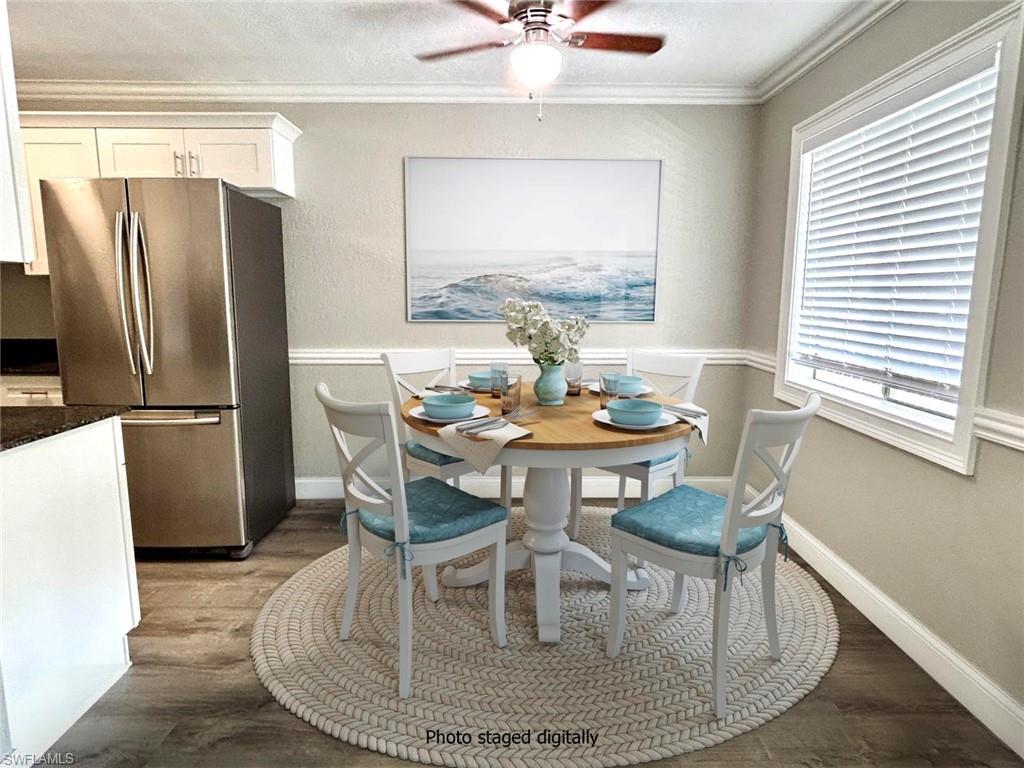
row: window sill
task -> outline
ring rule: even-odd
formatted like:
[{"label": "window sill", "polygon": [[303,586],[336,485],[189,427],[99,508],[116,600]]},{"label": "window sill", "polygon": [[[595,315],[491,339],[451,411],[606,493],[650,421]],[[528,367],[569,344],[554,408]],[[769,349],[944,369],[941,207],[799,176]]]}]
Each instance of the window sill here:
[{"label": "window sill", "polygon": [[952,435],[948,430],[917,424],[911,424],[893,415],[843,396],[829,388],[805,386],[798,382],[788,380],[780,373],[775,377],[774,397],[793,405],[802,406],[809,392],[816,391],[822,398],[822,405],[818,412],[819,416],[931,462],[965,475],[972,475],[974,471],[974,443],[968,428],[966,439],[956,440],[956,433],[964,431],[958,428]]}]

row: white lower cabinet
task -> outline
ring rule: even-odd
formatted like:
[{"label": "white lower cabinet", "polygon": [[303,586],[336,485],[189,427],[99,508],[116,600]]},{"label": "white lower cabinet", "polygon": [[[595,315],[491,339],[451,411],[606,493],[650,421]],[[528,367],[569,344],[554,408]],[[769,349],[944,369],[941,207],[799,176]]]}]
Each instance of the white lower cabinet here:
[{"label": "white lower cabinet", "polygon": [[126,634],[139,623],[140,616],[120,420],[110,418],[0,452],[0,606],[0,671],[11,745],[18,755],[42,755],[130,666]]}]

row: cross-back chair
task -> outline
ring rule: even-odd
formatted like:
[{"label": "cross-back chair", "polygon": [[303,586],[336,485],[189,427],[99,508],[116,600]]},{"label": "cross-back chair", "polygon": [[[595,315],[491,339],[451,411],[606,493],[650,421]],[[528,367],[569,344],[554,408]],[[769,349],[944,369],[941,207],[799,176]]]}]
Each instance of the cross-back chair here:
[{"label": "cross-back chair", "polygon": [[[669,380],[668,388],[661,393],[692,403],[706,357],[701,355],[689,355],[650,351],[629,351],[627,358],[626,371],[628,375],[653,375]],[[641,502],[649,500],[652,484],[661,477],[672,476],[674,486],[680,485],[684,477],[687,455],[685,450],[641,462],[611,467],[602,467],[601,469],[619,476],[617,510],[624,509],[627,478],[639,480]],[[570,513],[568,534],[573,541],[578,538],[580,515],[582,504],[582,469],[574,469],[572,473]]]},{"label": "cross-back chair", "polygon": [[[785,496],[806,427],[820,405],[820,397],[812,392],[802,408],[784,412],[752,410],[748,413],[727,498],[683,484],[652,500],[614,514],[611,520],[611,606],[606,655],[613,658],[621,651],[625,630],[626,571],[628,553],[671,570],[675,575],[670,609],[676,613],[684,609],[687,576],[715,580],[712,650],[712,680],[714,711],[720,717],[726,716],[726,674],[731,586],[747,569],[760,565],[762,596],[770,653],[775,660],[780,657],[775,595],[775,565],[779,542],[788,543],[781,517]],[[758,461],[769,470],[771,481],[747,502],[746,490]]]},{"label": "cross-back chair", "polygon": [[[381,356],[385,366],[396,414],[400,414],[403,401],[430,386],[441,384],[453,385],[457,384],[455,352],[454,348],[383,352]],[[459,487],[459,477],[476,471],[469,463],[459,457],[435,451],[420,444],[412,437],[406,425],[401,421],[399,428],[404,447],[405,465],[412,474],[436,478],[443,481],[451,481],[455,487]],[[507,508],[511,508],[511,471],[509,467],[501,466],[501,502]],[[435,374],[422,388],[411,382],[405,377],[425,374]]]},{"label": "cross-back chair", "polygon": [[[347,592],[340,623],[340,638],[345,641],[351,633],[358,597],[362,549],[375,557],[393,561],[398,587],[399,632],[399,695],[404,698],[411,694],[412,660],[412,566],[423,566],[432,582],[438,563],[463,556],[477,550],[487,548],[490,556],[489,591],[490,630],[494,643],[501,648],[506,644],[504,609],[505,556],[507,509],[429,477],[406,483],[394,412],[392,403],[352,403],[333,398],[323,382],[316,387],[316,395],[324,409],[338,456],[345,497],[345,524],[349,547]],[[368,457],[383,450],[388,471],[382,483],[375,480],[362,468]],[[353,449],[348,438],[357,437],[367,442],[357,450]],[[424,584],[431,600],[437,600],[436,588],[433,593]]]}]

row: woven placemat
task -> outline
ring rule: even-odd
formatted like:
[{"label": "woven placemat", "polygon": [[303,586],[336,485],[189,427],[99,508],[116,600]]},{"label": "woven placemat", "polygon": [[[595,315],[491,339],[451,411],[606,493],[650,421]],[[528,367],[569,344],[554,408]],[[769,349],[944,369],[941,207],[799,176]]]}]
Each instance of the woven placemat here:
[{"label": "woven placemat", "polygon": [[[297,716],[335,738],[403,759],[446,766],[615,766],[635,764],[710,747],[776,718],[814,688],[832,665],[840,634],[831,602],[812,577],[792,563],[779,562],[777,588],[782,659],[771,661],[763,623],[759,577],[752,571],[734,582],[729,644],[729,715],[716,719],[711,708],[710,663],[713,582],[689,578],[687,607],[678,617],[667,613],[673,576],[662,568],[650,567],[650,589],[629,593],[627,629],[622,653],[612,661],[604,653],[610,599],[607,586],[579,573],[563,573],[561,586],[562,638],[558,645],[541,644],[536,638],[533,577],[528,570],[508,574],[506,602],[508,645],[500,650],[492,644],[488,630],[486,586],[442,589],[438,603],[429,602],[415,570],[413,695],[404,701],[397,696],[397,616],[395,572],[388,564],[364,555],[359,603],[351,638],[338,640],[339,612],[345,598],[347,547],[341,547],[300,570],[275,592],[261,611],[251,637],[251,653],[258,678],[281,704]],[[607,555],[609,509],[586,508],[582,520],[581,541]],[[519,538],[525,528],[521,509],[512,518],[509,538]],[[530,743],[511,743],[514,734],[526,734]],[[473,563],[483,555],[473,555],[459,564]]]}]

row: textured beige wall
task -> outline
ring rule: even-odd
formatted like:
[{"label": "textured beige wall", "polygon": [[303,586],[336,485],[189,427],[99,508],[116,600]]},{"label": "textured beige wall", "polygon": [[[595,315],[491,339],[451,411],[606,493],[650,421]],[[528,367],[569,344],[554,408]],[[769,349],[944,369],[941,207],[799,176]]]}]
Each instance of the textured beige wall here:
[{"label": "textured beige wall", "polygon": [[[787,503],[788,513],[861,573],[1020,700],[1024,698],[1024,454],[989,443],[981,443],[975,477],[965,477],[820,418],[811,427]],[[749,265],[746,346],[775,353],[779,311],[791,131],[795,124],[997,9],[1001,3],[907,3],[763,106],[754,246]],[[1017,178],[992,351],[989,405],[1024,414],[1024,313],[1024,184]],[[772,375],[748,371],[747,407],[781,407],[772,396]]]},{"label": "textured beige wall", "polygon": [[[290,347],[371,348],[445,346],[499,348],[507,346],[502,324],[407,323],[406,319],[403,162],[405,156],[637,158],[663,160],[656,318],[653,324],[601,324],[592,326],[585,343],[591,347],[740,347],[743,339],[742,313],[733,298],[741,292],[751,224],[752,179],[757,141],[757,107],[548,106],[543,123],[538,123],[531,105],[130,104],[23,102],[23,109],[279,110],[304,131],[295,146],[297,199],[282,202]],[[326,476],[338,470],[312,390],[316,382],[325,380],[339,397],[370,400],[388,397],[382,368],[367,366],[295,366],[292,373],[296,469],[298,476]],[[735,450],[743,380],[739,366],[710,368],[700,395],[720,416],[713,447],[696,458],[691,470],[698,474],[728,473]],[[552,201],[551,216],[558,217],[558,201]]]},{"label": "textured beige wall", "polygon": [[45,277],[25,275],[23,264],[5,263],[0,266],[0,336],[7,338],[52,338],[54,334],[52,310],[49,291],[49,279]]}]

